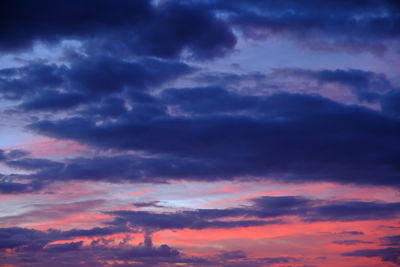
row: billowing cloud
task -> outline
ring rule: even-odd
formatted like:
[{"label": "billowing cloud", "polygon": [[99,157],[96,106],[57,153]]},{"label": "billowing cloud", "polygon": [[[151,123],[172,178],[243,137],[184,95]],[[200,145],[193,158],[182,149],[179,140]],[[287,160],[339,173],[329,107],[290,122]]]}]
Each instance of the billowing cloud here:
[{"label": "billowing cloud", "polygon": [[195,4],[176,1],[170,1],[157,5],[152,5],[151,1],[143,0],[132,2],[103,0],[94,5],[88,2],[76,2],[65,4],[57,4],[45,0],[34,3],[27,1],[21,1],[17,4],[12,1],[2,2],[2,21],[5,27],[2,27],[0,49],[4,51],[10,51],[30,48],[35,40],[50,43],[55,43],[65,40],[77,40],[87,44],[87,50],[107,51],[111,53],[157,56],[166,58],[177,57],[185,50],[190,51],[193,58],[210,58],[222,55],[232,50],[236,42],[236,38],[227,24],[216,16],[212,9],[202,8]]},{"label": "billowing cloud", "polygon": [[[349,183],[388,185],[396,185],[398,180],[398,135],[400,125],[398,121],[378,112],[355,106],[346,106],[321,97],[297,94],[279,94],[268,97],[242,96],[219,89],[207,88],[167,91],[165,98],[178,109],[192,116],[185,116],[146,112],[132,110],[118,120],[97,124],[87,117],[76,117],[54,121],[41,121],[31,124],[30,128],[38,133],[55,138],[68,139],[103,149],[130,150],[142,151],[151,155],[161,155],[150,159],[133,159],[128,157],[96,158],[104,163],[96,165],[101,167],[110,162],[117,160],[141,170],[142,178],[151,177],[187,178],[200,176],[204,180],[239,177],[270,177],[286,181],[331,181]],[[68,164],[67,171],[86,163],[91,165],[91,160],[82,160],[74,164]],[[137,175],[130,172],[128,167],[124,172],[129,172],[134,180]],[[107,168],[106,173],[121,167]],[[152,164],[152,169],[145,168],[148,162]]]}]

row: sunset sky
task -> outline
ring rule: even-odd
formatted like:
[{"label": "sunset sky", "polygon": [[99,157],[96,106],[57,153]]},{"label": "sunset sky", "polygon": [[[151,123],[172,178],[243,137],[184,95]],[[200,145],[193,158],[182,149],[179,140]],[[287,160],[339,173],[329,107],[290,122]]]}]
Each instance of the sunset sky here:
[{"label": "sunset sky", "polygon": [[186,266],[263,267],[392,267],[400,265],[400,2],[396,0],[137,0],[0,0],[0,267],[69,267]]}]

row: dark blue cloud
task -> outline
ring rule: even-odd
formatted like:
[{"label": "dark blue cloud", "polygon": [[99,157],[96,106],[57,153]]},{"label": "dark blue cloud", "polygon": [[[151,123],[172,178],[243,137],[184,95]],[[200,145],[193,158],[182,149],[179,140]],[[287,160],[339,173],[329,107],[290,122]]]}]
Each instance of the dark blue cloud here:
[{"label": "dark blue cloud", "polygon": [[366,244],[371,244],[375,243],[375,242],[359,240],[337,240],[332,242],[335,244],[344,245],[349,245]]},{"label": "dark blue cloud", "polygon": [[[196,210],[164,213],[160,213],[147,211],[128,211],[124,210],[107,212],[107,213],[116,217],[110,224],[115,226],[128,224],[138,228],[156,231],[167,229],[187,229],[226,228],[247,227],[274,224],[281,224],[286,223],[278,218],[284,216],[298,216],[302,221],[311,222],[326,221],[343,222],[350,221],[390,219],[397,218],[400,214],[400,203],[354,202],[324,202],[291,196],[275,197],[266,196],[253,199],[248,206],[239,208],[217,209],[200,209]],[[346,240],[339,244],[359,243],[364,242],[359,240]],[[236,218],[236,220],[227,220],[230,218]],[[246,218],[258,218],[250,220]]]},{"label": "dark blue cloud", "polygon": [[356,235],[364,235],[364,233],[360,231],[344,231],[339,233],[341,234]]},{"label": "dark blue cloud", "polygon": [[[104,149],[137,150],[159,156],[152,159],[136,160],[136,164],[144,166],[149,162],[157,163],[152,170],[144,170],[154,176],[176,178],[202,177],[207,180],[247,176],[268,176],[287,181],[332,181],[336,182],[385,185],[397,185],[399,174],[398,166],[400,122],[381,113],[354,106],[346,106],[318,96],[293,94],[279,94],[268,97],[242,96],[211,87],[178,91],[167,91],[161,99],[163,104],[153,104],[135,113],[135,109],[116,120],[97,125],[88,117],[76,117],[55,121],[41,121],[31,124],[29,128],[41,134],[56,138],[69,139]],[[176,116],[167,114],[162,107],[169,104],[192,116]]]},{"label": "dark blue cloud", "polygon": [[346,202],[344,203],[332,203],[316,207],[307,214],[307,221],[345,221],[368,220],[378,220],[382,218],[395,218],[400,210],[400,203],[388,203],[366,202]]},{"label": "dark blue cloud", "polygon": [[82,246],[83,242],[84,241],[81,241],[77,242],[72,242],[68,243],[56,244],[49,245],[43,250],[46,252],[50,252],[52,253],[57,252],[61,253],[66,252],[77,250]]},{"label": "dark blue cloud", "polygon": [[184,63],[145,58],[134,61],[124,61],[110,57],[90,55],[85,57],[79,56],[73,58],[68,66],[64,65],[59,66],[37,63],[22,67],[4,69],[0,70],[0,94],[6,99],[24,101],[18,107],[26,111],[55,111],[72,109],[82,103],[98,102],[105,105],[104,109],[110,106],[106,101],[102,103],[102,97],[126,91],[128,95],[141,94],[134,91],[144,91],[152,87],[161,85],[167,81],[173,80],[183,75],[192,73],[195,69]]},{"label": "dark blue cloud", "polygon": [[383,242],[385,246],[400,246],[400,235],[396,235],[392,236],[387,236],[380,239],[383,241]]},{"label": "dark blue cloud", "polygon": [[37,63],[33,63],[26,66],[18,68],[6,68],[0,70],[0,93],[5,99],[18,100],[25,96],[32,97],[38,92],[50,90],[51,91],[62,86],[64,73],[68,71],[67,66],[60,66]]},{"label": "dark blue cloud", "polygon": [[[379,55],[385,52],[391,40],[399,40],[400,32],[398,27],[400,6],[393,1],[348,1],[344,2],[332,1],[317,2],[308,0],[296,1],[287,0],[278,2],[274,1],[211,1],[216,8],[227,11],[228,20],[239,29],[248,37],[258,39],[273,36],[289,37],[301,45],[314,49],[334,51],[346,51],[354,53],[362,51],[368,51]],[[382,15],[378,17],[380,11]]]},{"label": "dark blue cloud", "polygon": [[375,257],[379,257],[384,262],[390,262],[398,264],[400,264],[400,250],[399,248],[387,247],[388,248],[378,249],[371,249],[357,250],[350,252],[342,253],[343,256],[364,257],[369,257],[367,258]]},{"label": "dark blue cloud", "polygon": [[[107,213],[117,217],[111,224],[114,225],[118,225],[130,223],[134,227],[153,230],[174,229],[194,229],[198,230],[203,229],[221,229],[243,227],[259,226],[271,224],[279,224],[283,221],[277,220],[268,221],[260,220],[248,220],[244,219],[240,220],[217,220],[220,219],[230,217],[237,217],[236,211],[228,210],[199,210],[191,212],[165,213],[155,213],[144,211],[124,211],[113,211]],[[206,216],[208,212],[214,213],[211,219]],[[245,215],[248,213],[243,210],[239,212]]]},{"label": "dark blue cloud", "polygon": [[222,259],[226,260],[235,259],[240,259],[245,258],[247,257],[245,252],[241,250],[238,250],[234,251],[228,251],[220,253],[219,257]]},{"label": "dark blue cloud", "polygon": [[109,1],[105,0],[99,1],[95,5],[85,1],[73,1],[69,3],[56,3],[46,0],[35,1],[35,2],[21,0],[17,2],[13,1],[2,1],[1,6],[1,29],[0,33],[1,39],[1,49],[6,51],[30,47],[33,41],[38,40],[42,40],[48,42],[56,41],[62,39],[71,39],[84,37],[88,37],[97,31],[106,31],[119,26],[132,26],[140,20],[150,16],[152,12],[150,2],[140,0],[131,2],[121,1]]},{"label": "dark blue cloud", "polygon": [[400,90],[394,90],[383,96],[381,100],[382,110],[386,113],[396,118],[400,118]]},{"label": "dark blue cloud", "polygon": [[11,248],[11,249],[19,247],[24,247],[25,250],[32,250],[41,249],[44,245],[53,240],[45,233],[37,230],[15,227],[11,228],[0,228],[0,249],[4,249]]},{"label": "dark blue cloud", "polygon": [[96,227],[89,229],[74,229],[66,231],[50,230],[49,233],[52,236],[60,238],[65,238],[84,237],[103,236],[115,234],[115,233],[134,232],[134,230],[124,225],[120,225],[119,227]]},{"label": "dark blue cloud", "polygon": [[76,1],[66,4],[54,3],[47,0],[41,0],[34,3],[22,0],[17,3],[13,1],[2,1],[1,14],[0,48],[3,52],[30,48],[34,41],[39,41],[57,44],[62,40],[73,39],[83,42],[87,50],[123,55],[147,55],[168,58],[180,56],[186,52],[193,58],[201,59],[217,57],[232,51],[236,43],[236,37],[233,33],[233,28],[252,38],[265,38],[272,35],[287,36],[314,49],[357,51],[370,51],[379,55],[386,50],[389,42],[399,40],[399,5],[393,0],[379,1],[348,1],[339,3],[335,1],[325,1],[319,4],[309,0],[295,1],[290,0],[277,2],[273,1],[162,1],[156,5],[148,1],[112,1],[102,0],[94,5],[87,1]]},{"label": "dark blue cloud", "polygon": [[0,181],[0,193],[3,194],[10,194],[29,193],[36,192],[40,190],[44,187],[44,184],[39,181],[34,181],[27,183],[14,182],[5,180],[6,181]]},{"label": "dark blue cloud", "polygon": [[236,43],[236,39],[228,25],[220,19],[217,19],[214,10],[198,5],[194,2],[176,1],[166,1],[157,7],[154,19],[147,22],[141,25],[133,39],[134,47],[142,53],[164,57],[176,57],[185,48],[192,53],[191,57],[202,59],[211,58],[231,52]]},{"label": "dark blue cloud", "polygon": [[58,169],[63,167],[63,163],[53,161],[48,159],[30,158],[19,158],[21,159],[10,160],[6,161],[6,164],[11,167],[24,170],[32,170],[51,169]]},{"label": "dark blue cloud", "polygon": [[101,119],[113,117],[114,118],[118,117],[123,114],[127,113],[127,109],[125,105],[125,101],[123,99],[115,97],[107,97],[109,98],[104,98],[100,103],[87,106],[80,111],[81,114],[83,114],[88,117],[99,118],[103,118]]},{"label": "dark blue cloud", "polygon": [[22,252],[29,251],[38,251],[43,250],[47,252],[62,252],[68,250],[73,250],[81,248],[82,243],[78,242],[66,243],[55,245],[45,246],[50,243],[59,240],[67,240],[79,237],[92,237],[96,236],[99,237],[119,233],[135,232],[135,230],[130,228],[125,225],[120,225],[117,227],[97,227],[90,229],[74,229],[66,231],[62,231],[53,229],[49,229],[48,231],[41,231],[32,229],[16,227],[6,228],[0,228],[0,250],[11,249],[17,249]]},{"label": "dark blue cloud", "polygon": [[0,161],[9,160],[11,160],[25,157],[29,155],[30,153],[29,151],[21,150],[17,149],[6,151],[0,149]]},{"label": "dark blue cloud", "polygon": [[232,50],[236,42],[236,38],[227,24],[216,16],[212,9],[201,7],[193,3],[188,3],[177,1],[167,1],[158,5],[152,5],[150,1],[145,0],[133,1],[113,1],[103,0],[96,2],[96,5],[87,1],[75,1],[67,3],[56,3],[46,0],[41,0],[34,3],[27,1],[2,1],[1,6],[1,14],[0,50],[7,51],[30,48],[34,41],[39,41],[56,44],[63,40],[72,39],[83,42],[87,50],[102,53],[125,55],[147,55],[172,58],[180,56],[183,51],[189,51],[192,57],[202,59],[220,56]]},{"label": "dark blue cloud", "polygon": [[54,111],[65,110],[76,107],[78,105],[83,102],[90,101],[88,96],[84,94],[78,93],[61,93],[53,91],[42,91],[39,96],[37,96],[32,99],[26,101],[19,106],[22,110],[27,111]]}]

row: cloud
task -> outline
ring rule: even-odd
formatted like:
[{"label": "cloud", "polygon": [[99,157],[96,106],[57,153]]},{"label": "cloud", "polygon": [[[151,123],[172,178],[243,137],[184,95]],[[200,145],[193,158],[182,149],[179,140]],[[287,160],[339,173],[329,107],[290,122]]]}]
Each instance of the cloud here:
[{"label": "cloud", "polygon": [[24,223],[28,224],[38,222],[36,221],[46,222],[63,219],[65,219],[73,215],[88,211],[96,208],[103,204],[105,200],[87,200],[81,201],[67,203],[57,204],[35,204],[31,205],[31,210],[16,215],[2,216],[1,219],[3,225],[14,225]]},{"label": "cloud", "polygon": [[[143,229],[149,229],[155,231],[167,229],[211,229],[245,227],[259,226],[271,224],[283,224],[286,222],[279,217],[288,216],[298,216],[300,220],[307,222],[319,222],[323,221],[338,222],[391,219],[396,218],[400,215],[400,203],[354,202],[322,202],[294,196],[285,196],[277,197],[265,196],[252,199],[249,206],[238,208],[216,209],[202,209],[173,212],[127,211],[128,210],[111,211],[106,213],[115,217],[114,221],[110,222],[110,225],[124,225],[128,224]],[[339,244],[361,243],[362,241],[347,240]]]},{"label": "cloud", "polygon": [[[265,196],[252,199],[245,205],[237,207],[221,209],[197,209],[172,212],[138,211],[126,210],[104,211],[114,219],[105,223],[105,226],[99,226],[89,229],[75,229],[63,231],[54,229],[43,231],[16,227],[0,229],[0,255],[11,249],[15,252],[9,261],[25,258],[29,253],[34,253],[37,263],[43,265],[49,260],[54,259],[51,255],[55,254],[73,258],[72,263],[79,262],[85,254],[87,259],[98,263],[107,260],[137,261],[144,264],[167,263],[187,263],[206,264],[222,266],[262,266],[266,264],[285,264],[298,261],[291,257],[274,257],[254,258],[248,257],[242,250],[230,251],[222,251],[215,255],[209,255],[205,257],[190,257],[179,251],[165,244],[158,246],[153,245],[151,233],[164,230],[172,230],[191,229],[195,230],[208,229],[226,229],[243,227],[266,226],[270,224],[282,224],[286,222],[280,218],[286,216],[297,216],[301,221],[309,222],[326,221],[328,217],[333,221],[382,220],[394,218],[400,214],[400,204],[394,203],[358,202],[358,214],[348,214],[347,206],[356,209],[356,202],[348,202],[334,203],[338,208],[333,210],[330,208],[333,204],[328,201],[321,201],[292,196],[275,197]],[[377,250],[360,250],[342,254],[346,256],[381,257],[383,261],[397,262],[398,252],[395,248],[390,247]],[[116,234],[120,235],[140,232],[145,234],[144,242],[138,245],[131,245],[127,235],[117,246],[112,236]],[[345,240],[334,242],[338,244],[350,245],[373,242],[358,240]],[[393,244],[397,237],[383,237],[382,239]],[[84,243],[78,238],[86,238],[93,239],[91,243]],[[371,216],[379,209],[386,211]],[[61,212],[66,213],[67,209],[60,207]],[[77,209],[73,206],[67,208]],[[33,263],[29,261],[28,265]]]},{"label": "cloud", "polygon": [[392,90],[392,91],[388,93],[384,96],[382,97],[381,102],[382,110],[386,113],[387,113],[396,118],[400,118],[400,90]]},{"label": "cloud", "polygon": [[[383,54],[392,40],[398,40],[400,33],[397,28],[399,7],[394,1],[354,1],[339,3],[335,1],[324,1],[324,3],[317,3],[307,0],[301,1],[285,1],[278,3],[271,1],[230,1],[226,3],[213,2],[218,8],[227,12],[228,20],[245,34],[246,38],[262,39],[274,36],[292,39],[298,44],[317,50],[340,51],[355,53],[362,51],[367,51],[379,55]],[[383,15],[377,15],[379,11]]]},{"label": "cloud", "polygon": [[201,7],[193,3],[186,3],[178,1],[167,1],[154,6],[151,1],[141,0],[132,2],[100,0],[94,5],[87,1],[78,1],[66,4],[58,4],[45,0],[41,0],[34,3],[23,1],[17,5],[12,1],[2,2],[2,11],[1,15],[4,26],[0,32],[1,39],[0,50],[5,51],[12,51],[28,49],[33,45],[34,41],[57,44],[64,40],[77,40],[83,43],[87,50],[106,51],[110,54],[131,55],[147,55],[167,58],[178,57],[185,51],[190,52],[191,57],[203,59],[220,56],[232,50],[236,42],[236,38],[226,23],[217,17],[213,10]]},{"label": "cloud", "polygon": [[343,256],[364,257],[369,257],[367,258],[375,257],[379,257],[384,262],[390,262],[398,264],[400,264],[400,259],[399,261],[400,253],[400,249],[391,247],[386,247],[388,248],[380,249],[375,249],[355,250],[356,251],[342,253]]},{"label": "cloud", "polygon": [[16,149],[12,150],[5,151],[1,149],[0,150],[0,161],[9,160],[11,160],[21,158],[28,156],[29,156],[30,152],[28,151]]},{"label": "cloud", "polygon": [[359,240],[337,240],[332,242],[335,244],[344,245],[349,245],[366,244],[371,244],[375,243],[375,242]]},{"label": "cloud", "polygon": [[117,93],[121,93],[125,90],[130,94],[135,94],[130,91],[144,91],[152,87],[161,85],[167,81],[173,80],[183,75],[192,73],[195,69],[184,63],[147,58],[143,58],[132,61],[123,60],[113,57],[90,55],[86,56],[74,56],[67,65],[54,65],[43,63],[33,63],[23,67],[0,69],[0,94],[7,99],[24,101],[17,107],[25,111],[55,111],[66,110],[77,107],[81,103],[94,103],[98,102],[107,108],[107,100],[102,101],[102,97]]},{"label": "cloud", "polygon": [[[4,259],[3,263],[13,264],[18,263],[18,266],[50,266],[56,263],[67,266],[104,266],[104,262],[110,262],[117,261],[131,266],[133,260],[137,263],[132,266],[143,266],[156,265],[162,263],[166,265],[173,264],[185,264],[220,266],[262,266],[266,264],[286,264],[290,262],[296,261],[296,259],[291,257],[276,257],[254,258],[248,257],[242,250],[230,251],[222,251],[215,255],[209,255],[201,257],[191,257],[165,244],[157,246],[153,244],[151,235],[147,232],[145,233],[144,242],[137,245],[130,245],[128,236],[118,244],[110,246],[111,243],[115,241],[112,236],[107,239],[97,239],[86,245],[83,241],[75,241],[69,242],[66,238],[65,232],[55,231],[44,232],[36,230],[21,228],[1,228],[0,231],[0,256],[6,255],[7,251],[13,250],[13,254],[8,254]],[[58,243],[51,243],[58,240]]]},{"label": "cloud", "polygon": [[337,84],[348,88],[357,96],[360,101],[373,102],[378,102],[383,94],[387,93],[393,88],[391,83],[387,77],[383,74],[379,74],[374,72],[355,69],[341,70],[343,69],[329,70],[312,70],[287,68],[285,69],[275,69],[274,74],[284,77],[295,77],[317,81],[320,85],[329,84]]},{"label": "cloud", "polygon": [[400,235],[396,235],[392,236],[387,236],[380,239],[384,242],[385,247],[386,246],[400,246]]},{"label": "cloud", "polygon": [[247,38],[262,39],[274,36],[289,38],[312,49],[353,52],[366,51],[380,55],[386,51],[393,41],[398,41],[400,33],[397,29],[399,5],[394,1],[354,1],[338,4],[335,0],[316,4],[310,0],[277,2],[271,1],[230,1],[225,3],[218,1],[161,1],[156,4],[142,0],[131,3],[119,0],[111,3],[106,0],[99,1],[95,6],[87,1],[56,5],[50,1],[42,0],[33,4],[28,1],[23,1],[17,5],[11,1],[2,2],[2,23],[8,27],[2,27],[0,47],[2,51],[17,51],[29,49],[37,41],[58,45],[63,40],[79,40],[87,50],[105,52],[109,54],[130,55],[147,55],[167,58],[178,57],[188,53],[190,58],[207,59],[225,55],[234,49],[237,37],[233,32],[238,31]]},{"label": "cloud", "polygon": [[[343,105],[318,96],[295,94],[277,94],[266,97],[243,96],[213,88],[199,89],[182,89],[182,93],[174,91],[166,92],[165,100],[185,112],[190,112],[191,116],[185,116],[149,111],[144,112],[140,107],[136,114],[135,109],[116,120],[97,124],[89,118],[80,116],[52,121],[46,120],[35,122],[28,127],[40,134],[59,139],[68,139],[103,149],[113,149],[121,151],[136,150],[155,156],[151,159],[129,159],[129,157],[99,158],[89,160],[79,159],[76,164],[69,164],[70,168],[88,163],[95,165],[95,160],[102,161],[98,166],[117,160],[145,167],[150,162],[155,164],[152,170],[143,168],[141,174],[148,177],[187,179],[201,177],[205,180],[260,177],[264,177],[293,182],[315,181],[383,185],[397,185],[399,176],[398,165],[398,135],[400,125],[398,121],[383,114],[360,107]],[[109,172],[118,167],[108,168],[105,173]],[[212,114],[203,114],[208,110],[213,110]]]},{"label": "cloud", "polygon": [[42,248],[46,244],[51,241],[47,234],[37,230],[14,227],[12,228],[0,228],[0,237],[1,235],[0,244],[0,248],[4,250],[8,248],[13,249],[19,247],[24,247],[25,250],[33,250]]},{"label": "cloud", "polygon": [[3,194],[12,194],[29,193],[36,192],[42,189],[43,188],[43,184],[38,181],[33,181],[29,183],[10,182],[6,181],[0,181],[0,193]]},{"label": "cloud", "polygon": [[[113,225],[117,225],[130,223],[134,227],[154,230],[173,229],[194,229],[198,230],[203,229],[222,229],[242,227],[261,226],[271,224],[279,224],[283,222],[279,220],[266,221],[262,220],[248,220],[244,219],[240,220],[217,220],[220,219],[230,217],[230,212],[235,213],[235,211],[229,210],[200,210],[192,212],[164,213],[156,213],[144,211],[125,211],[122,210],[118,211],[114,211],[107,213],[116,217],[114,221],[109,224]],[[207,217],[208,212],[214,212],[217,214],[210,216],[214,218]],[[246,214],[245,210],[240,212]],[[237,217],[233,213],[231,216]]]},{"label": "cloud", "polygon": [[[93,237],[92,233],[97,232],[99,237],[104,235],[103,231],[99,232],[99,228],[95,228],[88,230],[76,230],[64,232],[53,230],[47,232],[30,229],[13,227],[15,228],[0,228],[0,256],[8,255],[10,249],[14,250],[12,254],[7,256],[2,263],[8,263],[12,264],[18,262],[19,266],[54,266],[55,263],[63,265],[66,261],[66,266],[104,266],[104,260],[110,260],[129,261],[133,260],[144,263],[151,264],[156,264],[162,262],[183,262],[197,260],[182,256],[178,250],[170,248],[168,245],[153,246],[150,235],[146,237],[148,241],[137,246],[131,245],[121,242],[115,247],[108,245],[114,240],[97,239],[86,245],[83,241],[77,241],[67,242],[66,238],[79,237],[76,232],[86,231],[88,237]],[[51,243],[55,241],[60,241],[57,243]]]},{"label": "cloud", "polygon": [[397,214],[400,209],[400,203],[387,203],[369,202],[365,202],[353,201],[355,202],[334,203],[330,203],[326,205],[322,205],[314,208],[307,216],[307,221],[346,221],[369,220],[378,220],[384,218],[393,218],[393,215]]},{"label": "cloud", "polygon": [[43,251],[55,253],[53,252],[59,253],[60,251],[60,253],[77,250],[82,246],[83,242],[84,241],[80,241],[78,242],[74,242],[59,244],[55,244],[47,246]]},{"label": "cloud", "polygon": [[341,234],[356,235],[364,235],[364,233],[360,231],[344,231],[339,233]]}]

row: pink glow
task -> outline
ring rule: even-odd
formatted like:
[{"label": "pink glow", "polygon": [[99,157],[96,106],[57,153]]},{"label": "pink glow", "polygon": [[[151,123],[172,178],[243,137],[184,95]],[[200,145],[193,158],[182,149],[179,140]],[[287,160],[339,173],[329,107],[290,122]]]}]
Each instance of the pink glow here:
[{"label": "pink glow", "polygon": [[13,149],[22,149],[26,150],[31,151],[31,155],[35,157],[51,156],[62,155],[69,155],[74,154],[85,151],[89,148],[85,145],[78,144],[77,142],[66,140],[60,140],[41,137],[39,138],[29,139],[25,140],[23,145],[13,147]]}]

